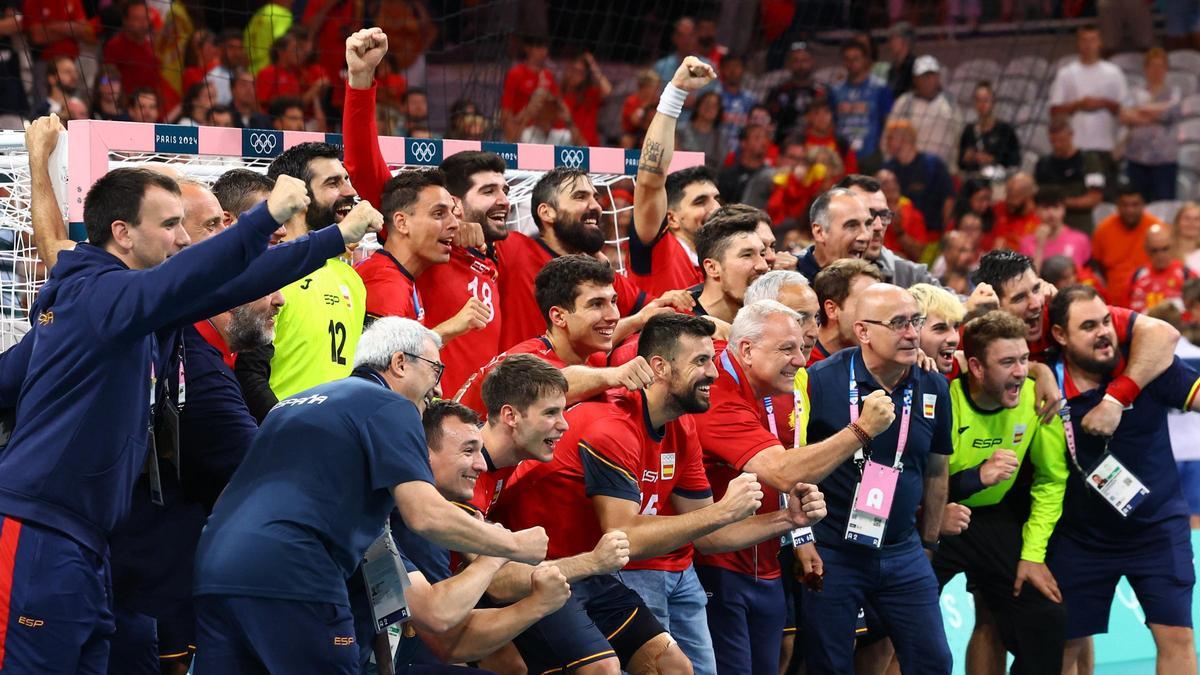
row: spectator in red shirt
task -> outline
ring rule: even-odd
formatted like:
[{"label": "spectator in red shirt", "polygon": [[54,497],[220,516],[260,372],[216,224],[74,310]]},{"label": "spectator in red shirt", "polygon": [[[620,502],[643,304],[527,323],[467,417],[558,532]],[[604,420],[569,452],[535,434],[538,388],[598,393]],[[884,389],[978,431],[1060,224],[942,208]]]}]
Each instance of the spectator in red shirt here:
[{"label": "spectator in red shirt", "polygon": [[1005,199],[994,206],[995,218],[994,232],[997,247],[1016,248],[1021,238],[1035,233],[1040,222],[1034,202],[1036,186],[1031,176],[1025,172],[1020,172],[1007,179],[1005,190]]},{"label": "spectator in red shirt", "polygon": [[182,74],[182,91],[187,92],[196,84],[204,80],[220,63],[221,50],[218,46],[215,35],[207,29],[199,29],[193,33],[188,43],[188,47],[184,59],[184,70]]},{"label": "spectator in red shirt", "polygon": [[993,191],[990,181],[980,178],[971,178],[964,181],[959,191],[952,217],[951,228],[956,229],[961,228],[961,222],[966,214],[970,213],[975,215],[981,228],[978,244],[984,252],[995,247],[995,212],[993,208]]},{"label": "spectator in red shirt", "polygon": [[601,70],[590,52],[585,52],[568,64],[563,75],[562,97],[576,125],[588,145],[597,146],[601,144],[597,124],[598,113],[605,100],[612,91],[612,86]]},{"label": "spectator in red shirt", "polygon": [[660,87],[659,76],[647,68],[636,76],[637,89],[626,98],[623,104],[621,116],[622,130],[621,147],[632,148],[640,146],[653,117]]},{"label": "spectator in red shirt", "polygon": [[120,70],[124,86],[129,89],[151,88],[157,93],[161,103],[166,95],[161,69],[161,64],[155,50],[150,30],[151,26],[149,8],[143,0],[134,0],[124,6],[122,30],[111,38],[105,46],[103,52],[104,61],[115,65]]},{"label": "spectator in red shirt", "polygon": [[95,43],[95,29],[84,12],[83,3],[78,0],[24,0],[22,7],[22,15],[32,43],[43,61],[50,62],[61,55],[75,59],[80,55],[80,42]]},{"label": "spectator in red shirt", "polygon": [[899,181],[894,173],[887,169],[882,169],[876,175],[887,200],[889,209],[893,214],[893,221],[885,235],[884,245],[889,249],[901,253],[912,261],[920,260],[925,247],[930,242],[930,235],[926,227],[924,215],[909,198],[902,195]]},{"label": "spectator in red shirt", "polygon": [[278,96],[288,96],[301,97],[303,92],[302,75],[300,68],[300,54],[297,36],[292,32],[287,32],[270,47],[270,64],[261,69],[256,78],[256,92],[259,103],[265,105]]},{"label": "spectator in red shirt", "polygon": [[1184,284],[1195,275],[1176,254],[1176,245],[1174,236],[1169,226],[1154,224],[1146,232],[1144,246],[1150,264],[1139,268],[1134,273],[1130,284],[1128,307],[1137,312],[1143,312],[1163,302],[1172,301],[1182,305],[1182,293]]},{"label": "spectator in red shirt", "polygon": [[[859,172],[856,154],[847,139],[837,136],[831,105],[827,97],[819,96],[812,100],[805,113],[805,121],[806,133],[804,139],[805,147],[827,147],[835,150],[842,159],[843,169],[843,175],[857,174]],[[842,176],[838,176],[834,182],[840,180]]]},{"label": "spectator in red shirt", "polygon": [[527,36],[523,41],[523,61],[514,65],[506,74],[501,103],[501,121],[506,140],[517,140],[525,125],[519,121],[532,99],[535,91],[545,89],[554,94],[560,93],[553,74],[546,66],[548,55],[548,45],[544,38],[536,36]]}]

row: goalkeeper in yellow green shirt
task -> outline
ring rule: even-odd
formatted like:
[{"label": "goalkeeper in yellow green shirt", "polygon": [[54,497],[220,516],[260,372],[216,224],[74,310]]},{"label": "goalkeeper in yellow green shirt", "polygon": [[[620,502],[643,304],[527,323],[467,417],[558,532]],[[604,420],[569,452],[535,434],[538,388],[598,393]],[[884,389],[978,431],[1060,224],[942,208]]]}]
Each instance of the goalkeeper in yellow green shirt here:
[{"label": "goalkeeper in yellow green shirt", "polygon": [[1065,613],[1057,583],[1045,564],[1046,547],[1062,511],[1067,471],[1064,430],[1061,419],[1040,423],[1033,381],[1028,377],[1030,363],[1024,323],[1003,311],[994,311],[968,322],[962,331],[967,370],[950,384],[954,450],[949,462],[951,500],[971,509],[969,526],[960,534],[943,538],[931,561],[941,587],[960,572],[966,574],[968,586],[989,610],[1005,649],[1015,656],[1012,673],[1060,674],[1065,633]]}]

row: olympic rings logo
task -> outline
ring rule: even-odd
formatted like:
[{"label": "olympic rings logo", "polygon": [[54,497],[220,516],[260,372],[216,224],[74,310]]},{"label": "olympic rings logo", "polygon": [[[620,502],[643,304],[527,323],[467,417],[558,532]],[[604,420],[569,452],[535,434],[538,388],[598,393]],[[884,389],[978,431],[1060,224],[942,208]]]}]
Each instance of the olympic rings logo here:
[{"label": "olympic rings logo", "polygon": [[561,148],[559,152],[559,158],[561,163],[566,166],[574,168],[578,168],[582,166],[584,158],[584,153],[582,149]]},{"label": "olympic rings logo", "polygon": [[271,133],[251,133],[250,138],[250,144],[252,149],[259,154],[269,154],[275,150],[277,142],[276,135]]},{"label": "olympic rings logo", "polygon": [[418,142],[414,142],[410,145],[409,150],[411,157],[418,162],[423,163],[428,163],[434,158],[437,152],[436,145],[430,141],[422,141]]}]

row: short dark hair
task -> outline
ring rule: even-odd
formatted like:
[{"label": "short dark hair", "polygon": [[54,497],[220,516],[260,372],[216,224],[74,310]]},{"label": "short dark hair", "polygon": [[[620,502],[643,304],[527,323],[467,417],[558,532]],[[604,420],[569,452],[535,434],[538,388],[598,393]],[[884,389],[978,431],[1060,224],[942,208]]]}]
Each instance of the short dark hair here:
[{"label": "short dark hair", "polygon": [[454,154],[444,159],[440,167],[445,179],[445,186],[451,194],[462,200],[472,187],[474,175],[481,172],[493,172],[504,174],[507,169],[506,161],[496,153],[480,151],[462,151]]},{"label": "short dark hair", "polygon": [[1048,310],[1048,317],[1051,325],[1065,329],[1068,321],[1070,306],[1077,301],[1087,301],[1099,297],[1099,293],[1094,287],[1083,284],[1076,284],[1060,290],[1049,303]]},{"label": "short dark hair", "polygon": [[156,103],[160,101],[159,93],[152,87],[140,87],[133,90],[130,94],[129,100],[131,105],[136,104],[137,100],[142,96],[149,95],[155,98]]},{"label": "short dark hair", "polygon": [[1023,321],[1005,311],[999,310],[992,310],[981,316],[977,317],[966,323],[963,329],[963,349],[967,358],[975,358],[981,361],[985,360],[986,351],[992,342],[1002,339],[1018,339],[1023,341],[1027,338],[1028,330]]},{"label": "short dark hair", "polygon": [[383,188],[380,205],[385,221],[390,222],[391,217],[398,211],[408,212],[416,203],[421,192],[428,187],[445,187],[446,181],[443,172],[436,168],[408,171],[402,171],[387,181]]},{"label": "short dark hair", "polygon": [[1069,273],[1073,273],[1077,271],[1076,263],[1070,256],[1062,255],[1049,256],[1043,261],[1040,273],[1041,278],[1048,283],[1057,286],[1059,281],[1065,278]]},{"label": "short dark hair", "polygon": [[447,399],[438,399],[429,403],[422,417],[422,423],[428,448],[432,450],[440,444],[443,435],[442,424],[447,418],[453,418],[465,423],[477,426],[480,422],[478,415],[474,411],[458,402]]},{"label": "short dark hair", "polygon": [[234,111],[229,105],[221,104],[215,104],[207,112],[205,121],[211,124],[217,114],[228,114],[233,115]]},{"label": "short dark hair", "polygon": [[287,175],[301,179],[307,185],[312,180],[311,162],[317,159],[334,159],[340,161],[342,157],[342,151],[336,146],[321,142],[304,142],[287,149],[273,160],[266,171],[268,176],[275,180],[280,175]]},{"label": "short dark hair", "polygon": [[856,187],[866,192],[872,193],[880,191],[882,188],[879,180],[871,176],[860,174],[848,174],[842,180],[837,183],[836,187],[848,189],[852,187]]},{"label": "short dark hair", "polygon": [[668,209],[673,209],[678,207],[683,197],[686,188],[693,184],[705,182],[716,184],[716,177],[707,166],[701,165],[684,169],[668,174],[665,181],[665,188]]},{"label": "short dark hair", "polygon": [[152,187],[160,188],[177,196],[181,194],[178,184],[169,176],[152,170],[139,168],[118,168],[110,171],[95,182],[86,193],[84,204],[84,222],[90,244],[102,247],[112,239],[111,223],[120,220],[135,226],[139,225],[141,216],[140,210],[147,190]]},{"label": "short dark hair", "polygon": [[408,87],[405,91],[401,99],[401,101],[406,104],[409,98],[415,95],[420,95],[428,98],[427,91],[421,87]]},{"label": "short dark hair", "polygon": [[222,44],[229,42],[235,39],[239,41],[244,41],[243,31],[233,27],[226,27],[220,32],[218,38],[218,42]]},{"label": "short dark hair", "polygon": [[122,18],[127,18],[131,9],[138,6],[141,6],[148,9],[148,3],[144,0],[126,0],[121,6],[121,14]]},{"label": "short dark hair", "polygon": [[760,221],[771,222],[770,218],[759,209],[742,205],[730,205],[721,207],[708,216],[704,223],[697,231],[695,237],[696,252],[702,268],[704,260],[711,259],[719,262],[727,250],[733,238],[739,234],[755,232]]},{"label": "short dark hair", "polygon": [[248,210],[261,201],[260,194],[264,192],[269,194],[274,188],[275,180],[263,174],[248,169],[236,168],[228,171],[221,175],[212,185],[212,191],[223,209],[236,217]]},{"label": "short dark hair", "polygon": [[610,266],[592,257],[580,254],[559,256],[546,263],[535,277],[535,297],[544,320],[549,324],[549,313],[552,306],[573,310],[583,284],[610,285],[614,282],[614,272]]},{"label": "short dark hair", "polygon": [[581,177],[590,179],[585,171],[576,168],[564,167],[557,167],[542,176],[534,186],[531,192],[530,209],[533,222],[540,229],[544,226],[538,213],[538,207],[542,204],[550,204],[556,207],[557,192],[565,185]]},{"label": "short dark hair", "polygon": [[974,276],[975,284],[988,283],[996,293],[999,299],[1004,300],[1003,284],[1024,274],[1026,270],[1034,269],[1032,258],[1005,248],[988,252],[981,257],[978,268]]},{"label": "short dark hair", "polygon": [[648,360],[654,355],[669,360],[675,357],[679,339],[683,336],[710,337],[715,333],[715,324],[701,317],[680,313],[668,312],[651,317],[643,327],[638,340],[638,355]]},{"label": "short dark hair", "polygon": [[1145,197],[1139,187],[1132,183],[1124,182],[1118,185],[1116,192],[1115,199],[1128,196],[1136,196],[1145,202]]},{"label": "short dark hair", "polygon": [[531,354],[514,354],[503,358],[486,376],[481,386],[481,396],[489,419],[496,417],[504,406],[508,405],[522,412],[546,395],[557,392],[567,394],[568,384],[562,372],[546,361]]},{"label": "short dark hair", "polygon": [[1059,188],[1052,186],[1039,187],[1035,194],[1034,199],[1035,205],[1041,207],[1046,207],[1059,206],[1064,204],[1064,197],[1062,192]]},{"label": "short dark hair", "polygon": [[846,258],[834,261],[818,273],[811,284],[818,297],[819,309],[817,317],[820,324],[825,325],[829,320],[825,308],[826,301],[831,300],[840,307],[844,304],[849,294],[853,280],[859,276],[867,276],[880,283],[883,279],[882,274],[877,266],[862,259]]},{"label": "short dark hair", "polygon": [[847,39],[842,42],[839,49],[839,53],[845,54],[844,53],[850,50],[856,49],[862,52],[865,56],[869,56],[866,46],[857,40],[850,38],[852,39]]},{"label": "short dark hair", "polygon": [[269,116],[274,120],[280,119],[286,114],[288,110],[295,108],[304,109],[304,104],[299,98],[291,96],[278,96],[270,100],[267,111]]}]

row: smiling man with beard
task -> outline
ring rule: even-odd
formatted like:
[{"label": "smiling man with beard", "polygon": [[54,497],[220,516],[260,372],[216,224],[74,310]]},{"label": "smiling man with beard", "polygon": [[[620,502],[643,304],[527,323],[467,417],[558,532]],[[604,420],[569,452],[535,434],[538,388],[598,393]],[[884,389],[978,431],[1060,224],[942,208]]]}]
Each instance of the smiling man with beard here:
[{"label": "smiling man with beard", "polygon": [[[1179,333],[1172,326],[1155,318],[1133,312],[1126,308],[1108,305],[1121,358],[1127,360],[1122,374],[1107,384],[1107,392],[1112,399],[1104,399],[1079,421],[1085,430],[1098,435],[1110,436],[1121,421],[1123,407],[1131,405],[1143,387],[1170,368]],[[982,257],[975,279],[977,283],[992,286],[999,300],[999,308],[1021,319],[1026,325],[1031,360],[1040,362],[1046,360],[1051,343],[1047,296],[1055,291],[1034,274],[1030,257],[1007,250],[990,251]]]},{"label": "smiling man with beard", "polygon": [[[559,167],[548,172],[538,180],[532,191],[530,205],[532,219],[540,235],[534,239],[514,231],[495,245],[501,272],[499,285],[501,312],[505,318],[501,327],[500,347],[505,349],[536,336],[544,330],[544,322],[534,297],[534,279],[545,264],[560,256],[572,254],[597,255],[605,244],[605,235],[600,226],[601,207],[597,199],[598,194],[586,172],[578,169]],[[648,297],[623,275],[617,274],[614,279],[619,316],[626,317],[635,314],[646,304]],[[621,332],[626,335],[641,327],[637,325]]]},{"label": "smiling man with beard", "polygon": [[[700,318],[670,313],[651,318],[639,339],[639,355],[653,371],[653,381],[642,391],[612,396],[607,401],[585,403],[567,412],[569,429],[554,451],[554,461],[517,472],[491,512],[510,527],[522,522],[546,523],[554,558],[588,552],[604,532],[618,528],[629,536],[631,564],[618,578],[593,577],[573,584],[573,591],[604,632],[633,616],[629,626],[609,637],[628,672],[693,672],[689,662],[704,656],[707,631],[703,616],[703,596],[690,567],[690,542],[703,550],[729,550],[776,535],[792,526],[786,514],[752,518],[763,495],[752,474],[733,480],[721,500],[714,503],[704,472],[692,414],[706,411],[716,371],[712,342],[713,324]],[[824,515],[820,495],[813,490],[794,511],[800,525]],[[668,586],[679,586],[691,603],[667,604]],[[627,594],[633,602],[616,613],[613,603]],[[661,587],[648,598],[628,590]],[[539,661],[530,672],[545,672]],[[596,619],[601,602],[608,610]]]},{"label": "smiling man with beard", "polygon": [[[278,399],[284,399],[299,391],[349,375],[365,315],[365,288],[359,275],[339,257],[329,259],[323,267],[282,289],[286,302],[277,319],[277,334],[269,374],[270,388]],[[305,142],[287,149],[274,160],[268,169],[268,177],[287,175],[303,179],[308,189],[310,204],[302,219],[295,218],[287,224],[287,241],[308,232],[317,231],[343,220],[356,208],[372,208],[366,203],[356,206],[358,197],[340,160],[341,150],[325,143]]]},{"label": "smiling man with beard", "polygon": [[1106,386],[1124,372],[1113,314],[1091,286],[1073,286],[1063,289],[1050,304],[1052,337],[1062,350],[1062,359],[1053,365],[1066,397],[1068,479],[1062,515],[1049,550],[1049,565],[1059,581],[1066,610],[1066,663],[1074,663],[1089,636],[1107,632],[1107,621],[1119,578],[1126,576],[1145,614],[1145,619],[1157,646],[1157,673],[1196,672],[1197,666],[1193,637],[1191,605],[1195,580],[1187,503],[1182,494],[1167,427],[1167,412],[1172,408],[1193,411],[1200,409],[1200,374],[1174,356],[1170,367],[1141,390],[1124,413],[1110,438],[1092,435],[1080,421],[1087,412],[1112,397]]},{"label": "smiling man with beard", "polygon": [[[1062,419],[1041,423],[1036,404],[1035,384],[1029,377],[1030,363],[1024,323],[1010,314],[997,310],[968,322],[962,332],[968,369],[949,385],[954,423],[954,452],[949,462],[950,499],[971,509],[969,528],[943,540],[932,561],[940,588],[961,571],[980,600],[986,605],[1006,650],[1016,656],[1012,672],[1056,675],[1061,671],[1065,616],[1058,584],[1045,564],[1046,548],[1062,510],[1067,470]],[[967,668],[972,672],[988,672],[990,664],[977,662],[969,651]],[[1032,466],[1032,482],[1017,477],[1026,463]]]}]

